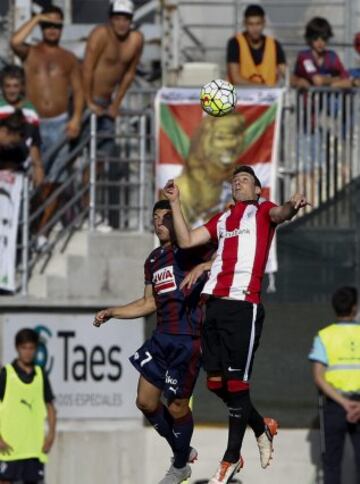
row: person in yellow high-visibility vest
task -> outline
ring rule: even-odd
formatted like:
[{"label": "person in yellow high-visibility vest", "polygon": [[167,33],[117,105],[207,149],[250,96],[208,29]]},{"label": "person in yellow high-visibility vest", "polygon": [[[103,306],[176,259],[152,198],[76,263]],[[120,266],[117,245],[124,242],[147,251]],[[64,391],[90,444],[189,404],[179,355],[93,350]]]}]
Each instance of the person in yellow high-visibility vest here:
[{"label": "person in yellow high-visibility vest", "polygon": [[244,12],[244,32],[237,34],[228,41],[227,50],[227,63],[228,79],[235,85],[262,85],[271,87],[276,85],[282,77],[285,77],[286,67],[286,61],[285,54],[279,42],[272,37],[263,34],[266,25],[265,18],[265,10],[259,5],[249,5]]},{"label": "person in yellow high-visibility vest", "polygon": [[322,417],[325,449],[323,451],[324,484],[341,484],[341,465],[346,434],[349,434],[354,448],[357,471],[357,478],[356,482],[360,483],[360,324],[356,319],[358,304],[358,295],[355,287],[342,287],[335,292],[332,298],[332,304],[337,317],[337,322],[328,326],[320,331],[315,338],[309,358],[313,363],[313,374],[315,383],[325,398]]},{"label": "person in yellow high-visibility vest", "polygon": [[[15,343],[18,356],[11,364],[7,364],[0,372],[0,484],[8,484],[19,481],[25,484],[33,484],[44,480],[44,465],[55,438],[56,424],[56,412],[53,404],[54,398],[50,383],[43,369],[34,363],[39,340],[38,334],[32,329],[24,328],[16,334]],[[45,435],[45,423],[46,417],[48,422],[48,433]]]}]

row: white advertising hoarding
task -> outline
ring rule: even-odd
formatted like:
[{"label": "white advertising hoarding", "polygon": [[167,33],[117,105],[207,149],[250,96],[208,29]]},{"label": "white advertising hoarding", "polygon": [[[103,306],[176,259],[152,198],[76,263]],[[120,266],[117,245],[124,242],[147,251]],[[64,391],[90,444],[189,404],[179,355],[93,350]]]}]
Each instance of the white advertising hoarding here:
[{"label": "white advertising hoarding", "polygon": [[37,360],[47,370],[56,400],[59,419],[88,418],[104,419],[115,418],[140,418],[140,414],[134,405],[137,385],[138,374],[127,358],[141,346],[144,336],[144,320],[140,319],[128,321],[112,320],[98,328],[91,326],[95,313],[74,315],[68,314],[40,313],[12,313],[4,316],[3,350],[3,364],[10,362],[16,357],[14,342],[15,335],[20,329],[27,327],[35,329],[40,334],[40,343]]}]

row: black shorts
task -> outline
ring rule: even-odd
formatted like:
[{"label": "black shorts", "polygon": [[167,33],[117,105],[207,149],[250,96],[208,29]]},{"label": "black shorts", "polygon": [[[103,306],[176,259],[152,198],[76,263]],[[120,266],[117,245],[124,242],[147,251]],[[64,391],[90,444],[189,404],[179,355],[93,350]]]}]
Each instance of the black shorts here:
[{"label": "black shorts", "polygon": [[208,374],[220,374],[228,380],[233,379],[245,381],[249,381],[251,375],[255,351],[259,344],[265,314],[262,304],[254,304],[244,301],[239,301],[214,298],[209,298],[206,307],[206,315],[202,337],[202,345],[204,368]]},{"label": "black shorts", "polygon": [[0,461],[0,481],[7,481],[14,482],[19,481],[31,483],[36,482],[42,482],[44,479],[44,464],[38,460],[40,459],[32,458],[30,459],[19,460],[13,461]]}]

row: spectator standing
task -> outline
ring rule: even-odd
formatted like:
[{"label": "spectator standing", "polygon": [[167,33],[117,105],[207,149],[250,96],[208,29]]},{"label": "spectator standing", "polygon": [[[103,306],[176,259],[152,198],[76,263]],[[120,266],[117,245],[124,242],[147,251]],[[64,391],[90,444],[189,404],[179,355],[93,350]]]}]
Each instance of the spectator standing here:
[{"label": "spectator standing", "polygon": [[0,119],[0,170],[7,170],[15,172],[23,172],[25,169],[29,155],[29,148],[25,140],[26,120],[21,110],[17,109],[14,113]]},{"label": "spectator standing", "polygon": [[[135,77],[136,69],[140,59],[143,47],[143,37],[141,33],[132,29],[132,20],[134,12],[134,4],[129,0],[115,0],[110,3],[108,23],[95,27],[88,39],[83,67],[83,78],[86,101],[90,110],[98,116],[97,127],[101,137],[98,144],[99,156],[106,161],[110,158],[118,156],[114,138],[115,134],[115,119],[119,112],[122,100]],[[120,180],[128,171],[126,163],[116,163],[110,160],[108,171],[108,177],[112,184]],[[108,193],[108,199],[111,206],[119,205],[120,190],[118,186],[110,186]],[[109,210],[109,222],[112,227],[117,228],[119,223],[118,210]]]},{"label": "spectator standing", "polygon": [[313,375],[315,384],[323,395],[325,400],[323,410],[323,430],[325,439],[325,450],[323,454],[324,478],[324,484],[341,484],[341,466],[346,434],[349,434],[353,445],[357,469],[357,478],[356,482],[360,482],[360,325],[355,319],[358,307],[358,297],[357,290],[352,287],[342,287],[335,292],[332,298],[332,304],[337,318],[337,322],[321,330],[315,338],[309,357],[313,364]]},{"label": "spectator standing", "polygon": [[280,78],[285,76],[286,68],[286,61],[285,54],[280,43],[275,39],[269,36],[263,34],[266,25],[264,9],[259,5],[249,5],[246,9],[244,15],[244,24],[245,30],[229,40],[227,48],[227,66],[229,81],[236,85],[258,85],[275,86],[278,82]]},{"label": "spectator standing", "polygon": [[32,169],[33,179],[35,186],[41,185],[44,179],[44,170],[40,152],[41,142],[39,127],[39,117],[32,103],[24,97],[25,81],[25,76],[24,71],[21,67],[15,66],[6,66],[1,73],[1,89],[3,97],[0,100],[0,120],[7,117],[18,109],[22,111],[25,123],[24,130],[25,143],[29,148],[29,152]]},{"label": "spectator standing", "polygon": [[357,85],[357,81],[351,78],[341,62],[336,52],[327,48],[328,42],[333,35],[332,27],[326,19],[321,17],[315,17],[307,23],[305,30],[305,39],[309,47],[298,54],[292,79],[292,87],[305,88],[312,86],[328,86],[340,88],[348,88]]},{"label": "spectator standing", "polygon": [[[56,412],[53,404],[54,398],[49,381],[44,371],[38,366],[34,364],[39,338],[37,333],[31,329],[22,329],[16,334],[15,343],[18,356],[11,364],[7,364],[0,372],[0,422],[1,426],[0,435],[0,484],[9,484],[16,481],[21,481],[25,484],[32,484],[44,480],[44,464],[47,460],[47,456],[54,442],[56,429]],[[46,417],[48,422],[48,432],[46,436],[44,424]]]},{"label": "spectator standing", "polygon": [[[63,135],[67,135],[69,139],[78,138],[80,131],[82,114],[84,105],[84,100],[79,63],[74,55],[60,46],[61,33],[63,26],[63,12],[59,7],[51,6],[45,8],[41,14],[35,16],[27,22],[14,33],[11,39],[11,47],[24,63],[26,78],[26,94],[35,107],[40,116],[40,131],[42,139],[42,153],[46,164],[45,169],[48,181],[54,183],[65,181],[67,175],[64,166],[68,150],[67,144],[56,154],[56,158],[47,160],[45,154],[55,146]],[[42,41],[35,45],[26,44],[26,39],[38,24],[42,31]],[[73,100],[73,116],[69,119],[68,108],[70,92]]]}]

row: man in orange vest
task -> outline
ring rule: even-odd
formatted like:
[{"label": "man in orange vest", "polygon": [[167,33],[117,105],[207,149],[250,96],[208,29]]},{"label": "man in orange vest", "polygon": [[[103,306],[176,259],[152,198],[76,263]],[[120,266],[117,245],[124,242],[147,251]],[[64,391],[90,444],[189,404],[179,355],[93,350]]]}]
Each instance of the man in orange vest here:
[{"label": "man in orange vest", "polygon": [[244,15],[244,21],[245,31],[236,35],[229,40],[227,48],[227,67],[229,80],[235,85],[263,85],[271,87],[276,85],[280,78],[285,76],[286,66],[286,60],[284,52],[279,42],[275,39],[263,34],[265,26],[265,13],[263,9],[260,5],[249,5],[246,9]]}]

